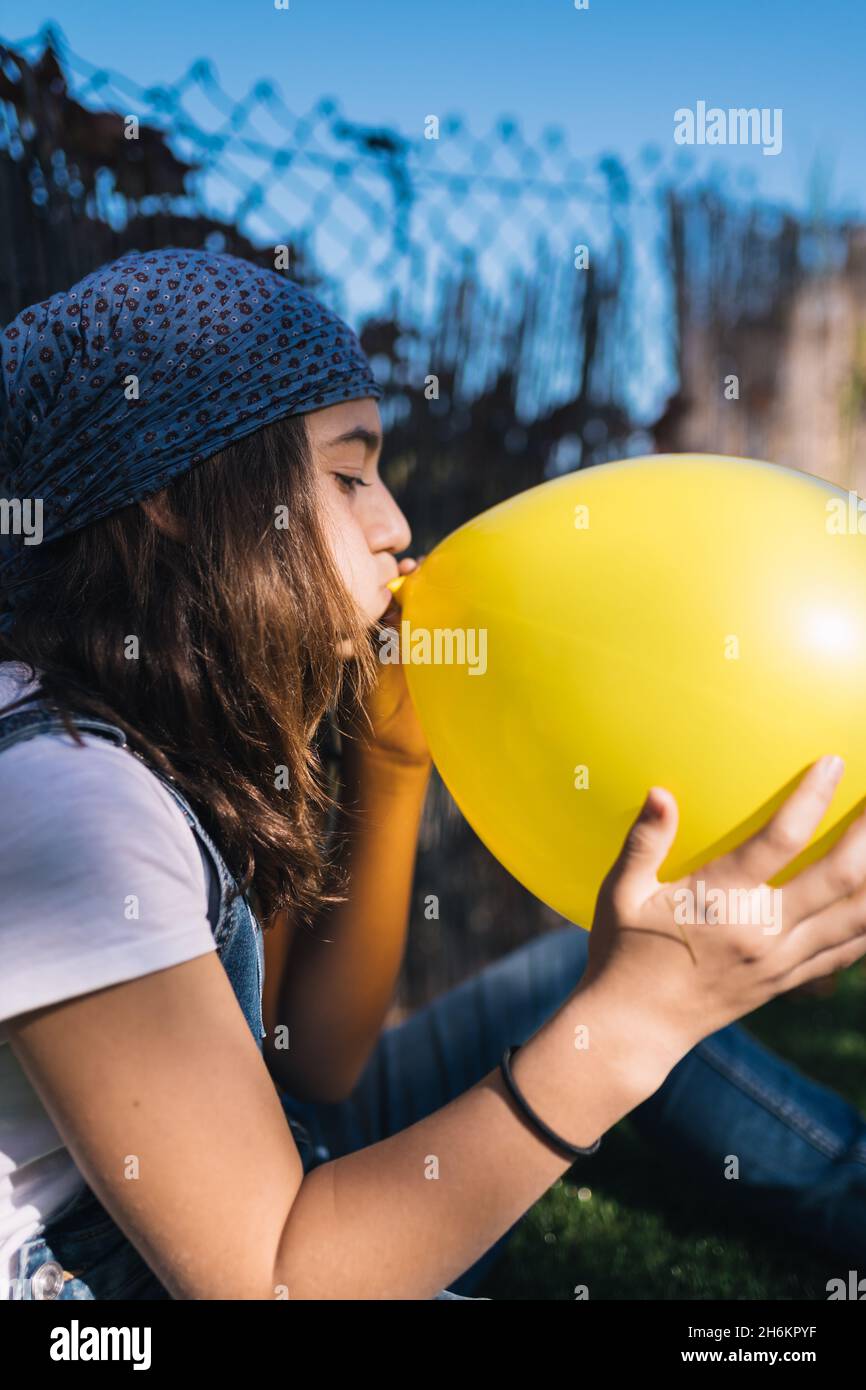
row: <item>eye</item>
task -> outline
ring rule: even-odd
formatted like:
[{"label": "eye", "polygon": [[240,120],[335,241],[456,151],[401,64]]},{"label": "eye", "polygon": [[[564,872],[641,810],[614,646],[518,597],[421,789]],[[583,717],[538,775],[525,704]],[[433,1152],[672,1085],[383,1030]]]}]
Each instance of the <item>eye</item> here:
[{"label": "eye", "polygon": [[367,487],[371,485],[362,481],[359,476],[351,475],[345,475],[337,472],[335,475],[342,489],[347,493],[351,494],[357,487]]}]

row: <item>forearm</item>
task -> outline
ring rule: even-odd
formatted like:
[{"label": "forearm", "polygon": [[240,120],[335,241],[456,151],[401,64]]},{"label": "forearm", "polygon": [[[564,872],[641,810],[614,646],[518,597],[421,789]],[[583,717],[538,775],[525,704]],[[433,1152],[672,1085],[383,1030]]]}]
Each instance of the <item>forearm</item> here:
[{"label": "forearm", "polygon": [[375,1044],[394,991],[404,953],[418,831],[430,769],[400,766],[374,757],[349,761],[338,832],[348,831],[345,865],[348,872],[346,901],[321,913],[311,929],[296,930],[279,993],[278,1020],[288,1026],[290,1047],[282,1056],[275,1054],[281,1083],[299,1095],[340,1095],[350,1089]]},{"label": "forearm", "polygon": [[[473,1264],[571,1166],[518,1116],[497,1069],[454,1101],[396,1135],[312,1170],[300,1186],[277,1251],[274,1284],[286,1286],[294,1299],[429,1299]],[[623,1011],[612,1018],[608,1000],[590,988],[577,991],[515,1056],[512,1069],[519,1088],[548,1125],[578,1146],[586,1147],[659,1087],[679,1055],[654,1045],[652,1029]],[[582,1025],[589,1029],[589,1048],[575,1048],[575,1030]]]}]

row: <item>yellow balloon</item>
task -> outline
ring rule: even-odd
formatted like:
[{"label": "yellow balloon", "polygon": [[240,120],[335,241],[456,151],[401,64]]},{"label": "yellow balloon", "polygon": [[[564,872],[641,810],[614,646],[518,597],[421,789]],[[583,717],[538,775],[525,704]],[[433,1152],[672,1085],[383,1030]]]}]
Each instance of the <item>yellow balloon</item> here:
[{"label": "yellow balloon", "polygon": [[858,812],[866,787],[866,541],[856,496],[811,475],[764,462],[706,455],[660,455],[606,464],[550,481],[493,507],[450,534],[402,584],[399,656],[437,768],[468,822],[500,862],[541,900],[575,923],[590,927],[598,889],[651,785],[665,786],[678,798],[678,836],[659,877],[674,880],[739,842],[762,825],[811,763],[827,752],[843,755],[847,766],[828,813],[806,850],[771,882],[779,885],[829,846]]}]

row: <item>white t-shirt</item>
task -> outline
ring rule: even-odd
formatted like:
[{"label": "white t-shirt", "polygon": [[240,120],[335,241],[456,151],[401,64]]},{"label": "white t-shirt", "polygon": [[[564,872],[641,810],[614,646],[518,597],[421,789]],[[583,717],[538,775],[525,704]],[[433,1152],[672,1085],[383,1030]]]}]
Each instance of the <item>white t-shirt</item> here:
[{"label": "white t-shirt", "polygon": [[[12,1296],[10,1281],[17,1272],[15,1254],[85,1183],[8,1043],[4,1021],[32,1009],[151,973],[216,950],[207,914],[208,881],[197,841],[175,801],[146,765],[123,748],[96,734],[84,734],[85,746],[80,748],[65,732],[39,734],[0,751],[0,1300]],[[0,708],[25,691],[25,668],[0,662]]]}]

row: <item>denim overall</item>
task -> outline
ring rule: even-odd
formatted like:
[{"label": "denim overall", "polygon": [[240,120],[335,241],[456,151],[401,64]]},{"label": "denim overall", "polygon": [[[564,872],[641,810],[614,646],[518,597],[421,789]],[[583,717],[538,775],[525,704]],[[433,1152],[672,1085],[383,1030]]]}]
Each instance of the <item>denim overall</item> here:
[{"label": "denim overall", "polygon": [[[18,1268],[12,1270],[11,1298],[47,1300],[110,1300],[167,1299],[171,1297],[89,1187],[84,1188],[17,1252]],[[264,1034],[261,1004],[264,970],[262,929],[245,894],[233,896],[237,884],[216,846],[183,795],[166,775],[146,763],[177,803],[196,838],[210,886],[208,914],[219,957],[260,1051]],[[35,701],[0,718],[0,752],[17,742],[40,734],[68,732],[61,719]],[[279,1093],[306,1171],[330,1156],[327,1150],[314,1144],[306,1126],[290,1112],[291,1098]],[[107,737],[120,746],[129,747],[122,729],[90,715],[77,715],[73,722],[78,731]],[[449,1299],[461,1296],[442,1291],[436,1298]]]}]

